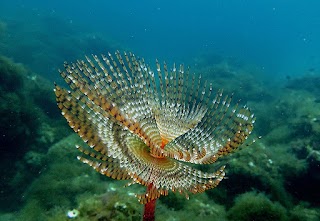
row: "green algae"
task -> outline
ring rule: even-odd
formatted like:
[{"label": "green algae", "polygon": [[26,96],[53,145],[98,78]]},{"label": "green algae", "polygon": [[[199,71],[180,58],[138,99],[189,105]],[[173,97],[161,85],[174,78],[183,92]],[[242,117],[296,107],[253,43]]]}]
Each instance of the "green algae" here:
[{"label": "green algae", "polygon": [[252,192],[247,193],[243,194],[236,198],[234,206],[228,211],[228,217],[230,220],[239,221],[255,220],[264,221],[273,221],[275,220],[280,221],[284,221],[288,220],[286,213],[286,209],[278,203],[270,201],[264,194],[260,193]]}]

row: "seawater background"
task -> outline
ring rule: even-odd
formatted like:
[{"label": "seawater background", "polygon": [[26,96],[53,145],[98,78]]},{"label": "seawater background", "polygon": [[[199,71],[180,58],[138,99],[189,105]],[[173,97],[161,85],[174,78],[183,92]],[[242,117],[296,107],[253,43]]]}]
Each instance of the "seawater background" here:
[{"label": "seawater background", "polygon": [[[60,22],[44,24],[44,30],[38,29],[41,34],[46,37],[49,43],[53,42],[61,46],[61,51],[47,51],[43,48],[48,57],[52,53],[57,53],[61,60],[53,65],[57,65],[66,59],[70,59],[67,53],[72,53],[63,50],[65,43],[67,50],[72,50],[73,42],[54,42],[60,40],[59,35],[71,34],[63,28],[74,29],[80,33],[91,32],[97,34],[103,38],[112,39],[125,49],[129,49],[151,61],[156,58],[168,61],[189,61],[203,53],[213,53],[222,56],[234,57],[257,65],[271,77],[290,75],[300,75],[310,68],[319,68],[320,34],[319,1],[311,0],[307,2],[295,1],[256,1],[250,0],[212,1],[208,0],[200,1],[107,1],[85,1],[56,1],[52,2],[40,1],[2,1],[0,6],[1,18],[13,21],[23,21],[27,32],[32,32],[39,27],[32,26],[32,21],[39,20],[50,17],[59,20]],[[105,48],[97,47],[93,49],[79,49],[85,54],[94,52],[99,53],[106,52]],[[20,36],[22,41],[32,41],[37,48],[37,41],[36,36],[24,36],[22,31]],[[34,51],[30,50],[21,52],[31,57]],[[47,70],[47,74],[51,74],[51,70]],[[16,29],[16,34],[22,30]],[[23,60],[23,56],[16,60]]]},{"label": "seawater background", "polygon": [[[68,126],[58,110],[52,90],[54,81],[63,85],[58,69],[63,67],[63,62],[83,59],[85,54],[113,53],[116,49],[135,52],[153,66],[156,58],[167,62],[169,66],[174,62],[190,66],[192,71],[213,82],[215,90],[222,88],[229,92],[235,92],[234,99],[241,98],[241,103],[250,105],[257,117],[253,137],[264,136],[259,142],[232,155],[220,162],[227,165],[227,178],[216,188],[203,194],[191,195],[189,202],[182,196],[172,194],[167,197],[160,198],[157,209],[158,220],[211,220],[238,221],[252,219],[263,221],[275,220],[288,221],[318,221],[320,216],[319,202],[320,128],[320,54],[320,2],[316,0],[302,1],[207,0],[199,1],[73,1],[0,1],[0,144],[1,150],[0,169],[2,173],[0,185],[0,220],[49,220],[68,220],[65,212],[76,207],[80,212],[82,220],[107,220],[116,216],[115,220],[140,220],[142,207],[132,195],[138,191],[134,187],[122,188],[124,184],[104,177],[75,160],[77,153],[73,144],[81,142]],[[213,171],[221,164],[216,164],[201,169]]]}]

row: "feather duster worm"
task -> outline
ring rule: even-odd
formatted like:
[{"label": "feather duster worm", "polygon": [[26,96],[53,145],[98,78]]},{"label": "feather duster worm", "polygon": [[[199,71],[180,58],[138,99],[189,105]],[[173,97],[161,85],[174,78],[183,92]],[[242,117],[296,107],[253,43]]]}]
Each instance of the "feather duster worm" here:
[{"label": "feather duster worm", "polygon": [[253,129],[255,118],[247,107],[241,107],[237,104],[231,107],[232,96],[225,95],[220,91],[213,93],[212,84],[202,81],[201,76],[197,76],[184,69],[183,65],[169,69],[165,63],[161,65],[156,60],[156,73],[142,60],[131,53],[121,54],[117,51],[114,55],[104,55],[100,58],[95,55],[71,64],[65,63],[63,71],[59,71],[64,80],[70,86],[70,91],[55,85],[55,91],[57,104],[72,129],[87,143],[88,147],[76,146],[82,154],[78,159],[102,174],[117,180],[130,180],[129,185],[137,183],[146,186],[147,190],[145,194],[137,195],[138,200],[145,205],[144,220],[154,220],[154,214],[155,200],[163,195],[167,195],[169,191],[177,191],[185,194],[188,199],[188,193],[200,193],[217,186],[225,175],[223,166],[213,173],[206,173],[192,167],[192,164],[212,164],[220,157],[228,154],[243,144]]}]

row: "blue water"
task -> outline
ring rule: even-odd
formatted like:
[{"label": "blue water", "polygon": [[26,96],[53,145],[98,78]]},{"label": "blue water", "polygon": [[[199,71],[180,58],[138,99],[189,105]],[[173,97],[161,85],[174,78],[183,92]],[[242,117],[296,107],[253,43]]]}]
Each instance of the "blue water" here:
[{"label": "blue water", "polygon": [[[320,0],[299,1],[295,0],[183,0],[166,0],[116,1],[98,0],[88,1],[0,0],[0,169],[3,173],[0,182],[0,221],[22,220],[45,221],[47,217],[61,217],[49,220],[65,220],[67,211],[88,204],[89,208],[82,216],[106,215],[105,205],[111,204],[109,210],[124,211],[113,202],[113,191],[106,191],[111,181],[90,170],[85,170],[75,158],[74,145],[77,141],[75,137],[69,137],[72,132],[56,105],[53,81],[63,87],[67,86],[57,70],[63,68],[63,61],[72,62],[87,55],[113,52],[117,49],[132,51],[154,67],[155,59],[168,62],[170,68],[173,62],[186,64],[204,80],[212,81],[214,90],[224,89],[225,94],[234,93],[232,104],[241,98],[240,105],[249,105],[257,119],[253,133],[248,142],[249,146],[233,158],[224,158],[227,165],[227,178],[214,190],[199,196],[200,201],[192,195],[189,201],[169,197],[160,202],[166,206],[158,208],[159,217],[179,217],[183,220],[198,220],[201,214],[205,217],[216,217],[201,220],[222,220],[239,221],[238,217],[252,217],[254,213],[259,221],[272,220],[318,221],[320,216],[319,174],[320,162],[320,88]],[[123,189],[120,183],[116,192],[124,202],[131,199],[126,194],[133,189]],[[141,207],[134,197],[133,211],[143,211]],[[221,130],[219,124],[214,123],[215,129]],[[98,201],[91,200],[98,195]],[[141,220],[139,212],[136,220]],[[129,202],[127,211],[131,211]],[[228,126],[234,125],[230,120]],[[251,145],[253,139],[258,140]],[[223,219],[216,218],[220,214]]]},{"label": "blue water", "polygon": [[[77,27],[83,31],[90,30],[115,41],[120,45],[152,61],[157,58],[169,61],[189,61],[202,54],[216,54],[229,57],[233,57],[258,66],[262,70],[266,72],[270,77],[292,75],[301,75],[311,68],[320,69],[320,59],[319,55],[320,47],[320,16],[319,12],[320,2],[315,0],[305,1],[281,1],[273,0],[269,1],[237,0],[223,1],[219,0],[187,1],[116,1],[37,1],[16,1],[0,1],[0,19],[24,19],[23,14],[27,12],[34,16],[46,14],[60,19],[65,22]],[[59,31],[59,24],[50,24],[52,29]],[[56,52],[61,54],[61,63],[65,58],[61,52]],[[97,53],[105,52],[103,47]],[[83,49],[84,54],[92,52]],[[55,36],[49,36],[54,41]]]}]

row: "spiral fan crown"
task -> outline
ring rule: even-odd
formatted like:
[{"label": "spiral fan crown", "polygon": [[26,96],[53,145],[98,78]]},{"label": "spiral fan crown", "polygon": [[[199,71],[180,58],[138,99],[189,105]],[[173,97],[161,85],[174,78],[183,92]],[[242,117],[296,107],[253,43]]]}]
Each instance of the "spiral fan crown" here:
[{"label": "spiral fan crown", "polygon": [[147,193],[137,196],[141,203],[146,203],[163,195],[167,195],[169,190],[185,193],[188,198],[188,192],[197,193],[216,187],[225,175],[223,166],[213,173],[207,173],[193,168],[191,164],[210,164],[215,162],[218,158],[231,152],[243,144],[251,132],[255,120],[254,116],[247,107],[241,107],[237,104],[230,106],[232,96],[225,95],[220,91],[213,93],[212,85],[186,70],[183,65],[173,67],[169,69],[165,63],[161,66],[156,60],[156,72],[152,71],[150,67],[141,59],[130,53],[121,54],[117,52],[113,55],[109,54],[100,58],[95,55],[71,64],[65,63],[61,75],[70,88],[70,91],[55,85],[55,93],[58,106],[72,129],[87,143],[88,147],[76,146],[82,154],[77,158],[102,174],[115,179],[125,179],[130,180],[130,185],[136,183],[150,187]]}]

